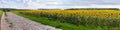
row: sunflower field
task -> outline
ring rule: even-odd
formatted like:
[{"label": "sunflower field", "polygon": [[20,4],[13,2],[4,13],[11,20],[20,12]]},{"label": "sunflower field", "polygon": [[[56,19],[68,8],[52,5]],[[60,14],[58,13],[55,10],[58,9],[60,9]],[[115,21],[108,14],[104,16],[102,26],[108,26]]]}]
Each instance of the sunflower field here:
[{"label": "sunflower field", "polygon": [[79,26],[79,25],[86,26],[93,26],[106,27],[110,27],[108,28],[115,27],[120,27],[120,11],[118,10],[16,10],[12,11],[12,12],[26,15],[38,17],[45,17],[51,19],[55,19],[52,21],[58,21],[64,23],[68,23],[73,24]]}]

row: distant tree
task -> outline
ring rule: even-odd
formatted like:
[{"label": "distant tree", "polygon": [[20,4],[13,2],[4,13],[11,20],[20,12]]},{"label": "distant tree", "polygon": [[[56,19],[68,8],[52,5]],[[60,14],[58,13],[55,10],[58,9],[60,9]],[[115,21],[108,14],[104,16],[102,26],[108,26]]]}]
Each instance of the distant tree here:
[{"label": "distant tree", "polygon": [[119,10],[119,8],[71,8],[69,9],[65,9],[68,10]]}]

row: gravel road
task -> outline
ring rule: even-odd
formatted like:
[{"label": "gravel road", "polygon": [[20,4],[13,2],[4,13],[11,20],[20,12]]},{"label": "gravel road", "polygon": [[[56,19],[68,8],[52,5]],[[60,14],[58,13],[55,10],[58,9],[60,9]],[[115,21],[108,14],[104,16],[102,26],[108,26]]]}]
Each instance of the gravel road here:
[{"label": "gravel road", "polygon": [[[62,30],[62,29],[55,28],[56,27],[48,26],[48,25],[45,25],[32,21],[26,18],[14,14],[10,12],[7,12],[7,16],[5,20],[1,20],[2,23],[1,25],[8,26],[6,28],[10,30]],[[2,27],[1,28],[3,28],[3,30],[5,29]],[[8,24],[8,25],[5,25],[5,24]],[[4,19],[5,16],[3,18]],[[6,22],[5,21],[6,20]],[[2,21],[3,21],[3,22]],[[9,25],[9,26],[8,25]]]}]

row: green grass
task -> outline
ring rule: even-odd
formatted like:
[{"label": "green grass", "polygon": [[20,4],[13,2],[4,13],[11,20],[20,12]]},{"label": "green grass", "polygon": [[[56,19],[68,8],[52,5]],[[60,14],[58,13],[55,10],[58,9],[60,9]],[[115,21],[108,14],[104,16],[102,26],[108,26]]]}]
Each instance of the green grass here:
[{"label": "green grass", "polygon": [[5,14],[5,16],[7,16],[6,12],[4,12]]},{"label": "green grass", "polygon": [[0,18],[1,20],[2,13],[1,9],[0,12]]},{"label": "green grass", "polygon": [[37,17],[28,15],[17,13],[19,12],[13,12],[16,14],[24,17],[32,20],[33,21],[37,21],[35,22],[42,23],[43,24],[52,26],[58,28],[65,30],[120,30],[119,28],[120,28],[120,27],[108,28],[109,27],[101,27],[97,26],[99,27],[95,26],[85,26],[79,25],[79,26],[72,24],[68,23],[64,23],[57,21],[55,21],[51,19],[44,17]]}]

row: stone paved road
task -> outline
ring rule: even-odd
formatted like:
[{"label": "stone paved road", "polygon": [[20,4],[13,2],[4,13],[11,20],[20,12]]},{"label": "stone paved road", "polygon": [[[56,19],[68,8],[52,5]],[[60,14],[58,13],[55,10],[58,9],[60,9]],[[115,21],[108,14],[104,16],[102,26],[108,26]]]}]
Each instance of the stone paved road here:
[{"label": "stone paved road", "polygon": [[45,25],[38,23],[35,22],[25,18],[20,16],[18,16],[10,12],[7,12],[7,16],[8,14],[7,19],[6,21],[8,25],[9,23],[9,28],[7,29],[14,30],[60,30],[62,29],[58,29],[47,25]]}]

